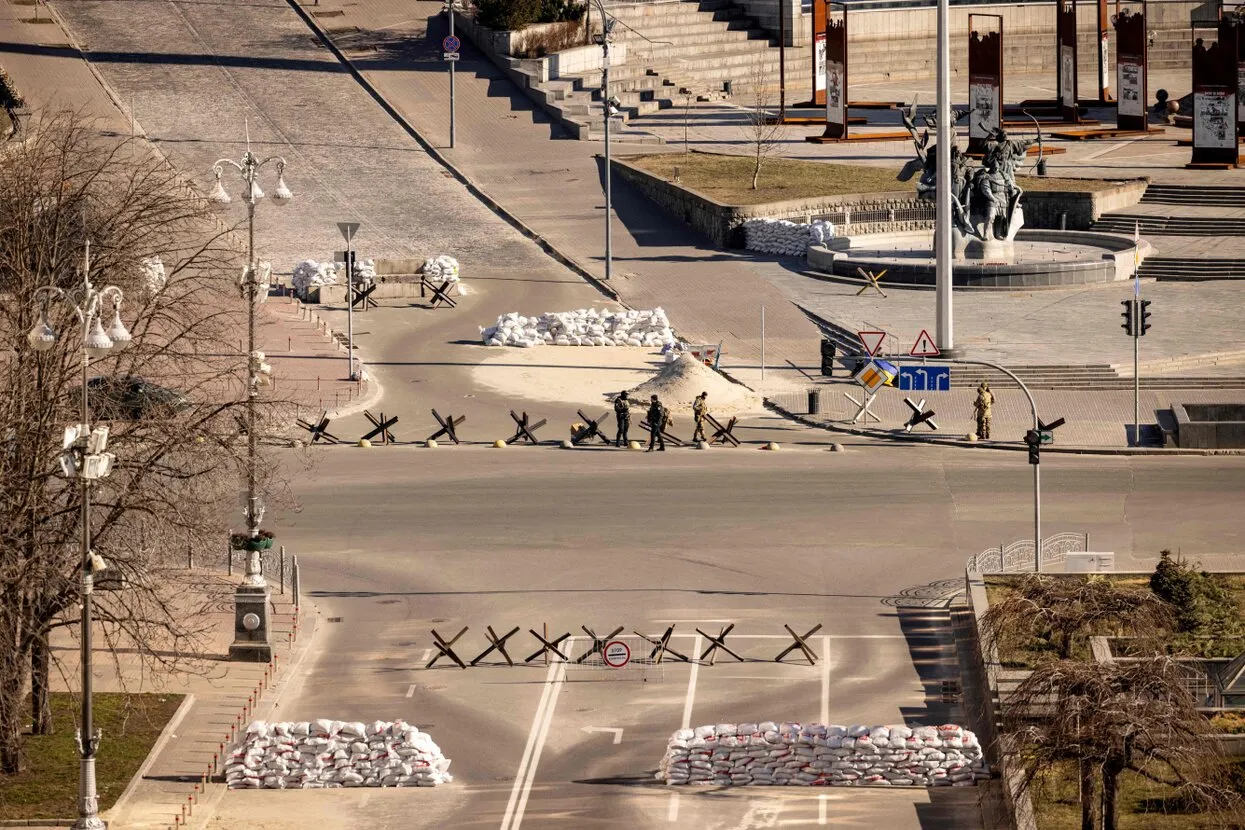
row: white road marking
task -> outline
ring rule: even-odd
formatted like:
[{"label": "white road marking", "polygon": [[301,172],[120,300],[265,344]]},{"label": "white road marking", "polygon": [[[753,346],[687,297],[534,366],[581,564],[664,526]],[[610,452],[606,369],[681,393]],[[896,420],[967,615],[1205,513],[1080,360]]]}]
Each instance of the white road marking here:
[{"label": "white road marking", "polygon": [[405,698],[412,698],[415,692],[416,688],[416,684],[410,684],[405,694]]},{"label": "white road marking", "polygon": [[613,739],[612,743],[616,745],[620,744],[624,730],[623,728],[585,726],[580,730],[589,733],[613,733]]},{"label": "white road marking", "polygon": [[826,795],[823,794],[818,797],[819,804],[818,809],[818,825],[827,825],[827,806],[828,800]]},{"label": "white road marking", "polygon": [[[822,674],[821,707],[821,725],[829,724],[829,704],[831,661],[831,636],[823,636]],[[822,803],[824,816],[824,800]]]},{"label": "white road marking", "polygon": [[[693,662],[689,674],[688,687],[682,719],[682,729],[690,728],[691,717],[700,662]],[[703,639],[700,635],[696,635],[693,647],[693,654],[699,656]]]},{"label": "white road marking", "polygon": [[533,724],[523,753],[509,800],[500,826],[501,830],[508,830],[524,784],[533,749],[543,720],[545,710],[552,688],[552,683],[557,673],[559,664],[555,663],[549,666],[540,701],[534,717]]},{"label": "white road marking", "polygon": [[431,647],[424,650],[424,651],[420,661],[421,663],[426,665],[431,655],[432,651]]},{"label": "white road marking", "polygon": [[[516,830],[520,827],[546,739],[551,726],[558,698],[566,677],[566,664],[561,661],[550,666],[554,671],[551,684],[547,679],[546,685],[550,692],[543,720],[533,746],[527,771],[527,777],[522,789],[509,830]],[[564,653],[569,657],[573,650],[573,637],[571,637]]]},{"label": "white road marking", "polygon": [[674,822],[678,820],[679,806],[679,800],[680,796],[678,792],[672,790],[667,812],[667,822]]}]

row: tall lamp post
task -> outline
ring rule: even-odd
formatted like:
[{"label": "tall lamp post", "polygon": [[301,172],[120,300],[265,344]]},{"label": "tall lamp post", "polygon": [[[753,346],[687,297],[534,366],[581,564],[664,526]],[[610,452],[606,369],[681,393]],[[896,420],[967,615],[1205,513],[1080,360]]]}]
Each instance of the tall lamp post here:
[{"label": "tall lamp post", "polygon": [[[42,306],[40,321],[28,335],[28,342],[35,351],[44,352],[52,348],[59,337],[47,318],[52,300],[60,300],[71,307],[82,326],[81,423],[66,428],[60,464],[64,476],[79,479],[81,487],[81,598],[80,614],[81,721],[77,742],[80,757],[78,818],[72,826],[80,830],[98,830],[108,827],[98,814],[98,798],[95,776],[95,759],[101,735],[93,726],[92,691],[92,604],[94,576],[106,568],[105,561],[91,550],[90,491],[92,482],[108,477],[115,456],[106,452],[108,427],[91,428],[88,391],[90,360],[106,356],[113,348],[122,349],[130,343],[132,337],[121,321],[120,311],[123,295],[121,288],[110,285],[97,290],[90,281],[90,244],[88,240],[84,256],[82,296],[80,304],[61,288],[49,285],[36,289],[33,299]],[[106,331],[103,325],[104,301],[112,301],[113,318]]]},{"label": "tall lamp post", "polygon": [[209,196],[212,201],[223,204],[232,201],[221,182],[225,164],[233,167],[241,176],[245,188],[243,197],[248,213],[248,254],[242,282],[247,302],[247,345],[248,367],[246,409],[247,451],[246,475],[247,479],[246,503],[247,535],[250,541],[245,577],[235,592],[235,639],[230,648],[229,659],[267,663],[273,658],[269,638],[268,600],[271,591],[262,573],[258,539],[264,508],[259,504],[256,488],[257,439],[256,432],[256,404],[261,378],[261,360],[255,348],[255,307],[258,300],[259,271],[255,257],[254,230],[255,207],[264,194],[258,183],[259,170],[272,161],[276,164],[277,182],[271,198],[278,206],[288,203],[293,196],[282,176],[287,162],[277,155],[260,160],[250,148],[248,127],[246,150],[241,160],[221,159],[214,164],[215,185]]},{"label": "tall lamp post", "polygon": [[614,22],[606,13],[602,0],[595,0],[601,20],[602,33],[594,38],[602,50],[602,104],[604,120],[605,164],[605,280],[612,280],[612,174],[610,140],[610,120],[617,110],[619,102],[610,93],[609,71],[610,67],[610,47]]}]

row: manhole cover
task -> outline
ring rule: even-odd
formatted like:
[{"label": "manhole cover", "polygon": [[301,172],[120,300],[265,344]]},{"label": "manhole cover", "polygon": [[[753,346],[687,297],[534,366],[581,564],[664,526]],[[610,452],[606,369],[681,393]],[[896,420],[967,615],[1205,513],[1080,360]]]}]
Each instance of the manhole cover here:
[{"label": "manhole cover", "polygon": [[330,617],[326,619],[326,623],[341,623],[344,619],[341,617]]}]

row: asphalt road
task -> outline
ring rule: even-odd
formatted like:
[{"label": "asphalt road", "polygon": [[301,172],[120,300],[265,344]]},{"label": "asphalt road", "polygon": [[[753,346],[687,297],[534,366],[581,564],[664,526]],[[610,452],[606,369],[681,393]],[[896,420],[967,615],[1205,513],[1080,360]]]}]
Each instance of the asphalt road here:
[{"label": "asphalt road", "polygon": [[[750,449],[657,454],[536,448],[318,448],[311,469],[296,466],[301,512],[283,516],[277,533],[300,557],[304,591],[315,600],[323,623],[309,672],[281,706],[281,717],[406,718],[429,730],[453,760],[458,783],[435,791],[318,795],[314,802],[276,794],[230,793],[221,814],[259,817],[315,808],[323,827],[391,826],[417,808],[425,827],[662,827],[691,820],[708,827],[764,827],[790,823],[903,828],[977,827],[971,794],[934,790],[818,794],[751,790],[729,794],[654,786],[652,776],[669,733],[686,723],[765,719],[938,722],[958,716],[930,695],[930,684],[954,671],[936,610],[900,607],[903,592],[930,585],[935,595],[962,576],[965,557],[981,549],[1023,537],[1031,530],[1031,476],[1021,454],[877,445],[834,454],[815,448],[768,453]],[[1170,546],[1192,556],[1240,551],[1245,521],[1238,508],[1245,472],[1238,459],[1050,457],[1044,465],[1046,531],[1089,532],[1093,549],[1117,551],[1122,566]],[[714,633],[727,621],[737,623],[729,641],[753,661],[692,668],[682,664],[615,674],[542,665],[422,668],[433,652],[432,627],[448,637],[468,626],[457,646],[467,660],[486,647],[484,628],[521,629],[508,644],[518,661],[537,649],[528,628],[578,634],[572,657],[590,645],[580,628],[657,634],[673,622],[680,652],[700,651],[695,627]],[[771,662],[785,644],[784,622],[801,632],[823,623],[810,642],[822,658],[815,666]]]}]

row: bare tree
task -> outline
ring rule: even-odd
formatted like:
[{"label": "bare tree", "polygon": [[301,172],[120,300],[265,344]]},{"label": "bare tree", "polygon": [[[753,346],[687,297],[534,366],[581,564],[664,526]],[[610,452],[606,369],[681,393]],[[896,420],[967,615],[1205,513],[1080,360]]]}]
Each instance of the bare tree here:
[{"label": "bare tree", "polygon": [[1170,607],[1150,591],[1126,588],[1111,580],[1099,578],[1056,577],[1037,574],[1027,574],[1019,579],[996,601],[992,602],[983,620],[983,635],[996,647],[1034,638],[1047,638],[1060,659],[1073,657],[1074,648],[1093,635],[1121,634],[1129,632],[1139,636],[1160,636],[1169,630],[1173,620]]},{"label": "bare tree", "polygon": [[[90,281],[118,285],[126,293],[122,313],[134,337],[132,347],[97,361],[100,376],[138,377],[179,390],[188,402],[149,418],[112,415],[109,449],[117,458],[113,474],[92,487],[92,544],[126,585],[124,591],[97,595],[97,617],[106,644],[126,643],[147,662],[190,666],[202,650],[203,619],[166,569],[184,562],[188,551],[218,549],[224,508],[237,490],[243,448],[234,411],[241,403],[245,360],[234,337],[242,312],[237,286],[242,260],[236,241],[166,162],[131,141],[103,138],[93,123],[73,113],[45,113],[33,121],[27,140],[0,157],[0,376],[0,516],[0,774],[19,770],[23,678],[33,665],[37,727],[48,727],[45,698],[51,664],[47,638],[54,627],[74,624],[80,589],[79,526],[80,490],[61,477],[57,463],[63,426],[79,421],[82,343],[73,310],[59,303],[47,307],[52,325],[64,335],[49,352],[33,352],[25,338],[41,314],[31,301],[36,287],[52,284],[72,295],[82,284],[84,241],[91,240]],[[158,280],[142,262],[158,255],[167,266]]]},{"label": "bare tree", "polygon": [[1195,701],[1184,682],[1189,670],[1170,657],[1160,656],[1096,664],[1072,660],[1047,660],[1037,667],[1004,702],[1004,742],[1022,770],[1022,788],[1029,788],[1044,772],[1065,761],[1081,764],[1083,787],[1083,829],[1095,830],[1094,779],[1101,788],[1101,830],[1119,830],[1119,780],[1125,770],[1176,789],[1181,796],[1199,807],[1239,818],[1242,798],[1224,777],[1217,744],[1206,737],[1212,731],[1208,720],[1195,708]]},{"label": "bare tree", "polygon": [[753,161],[751,183],[751,189],[758,189],[762,167],[767,160],[780,154],[782,141],[785,133],[784,127],[775,115],[770,112],[771,94],[770,76],[766,69],[763,57],[759,57],[753,67],[750,79],[750,95],[745,132],[750,148],[749,156]]}]

